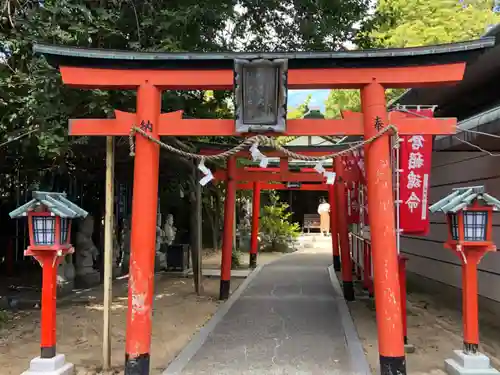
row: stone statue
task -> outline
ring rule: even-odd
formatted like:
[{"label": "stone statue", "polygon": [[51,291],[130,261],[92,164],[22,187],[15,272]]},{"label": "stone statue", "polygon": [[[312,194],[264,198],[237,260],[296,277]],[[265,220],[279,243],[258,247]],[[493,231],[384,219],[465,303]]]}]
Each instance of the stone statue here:
[{"label": "stone statue", "polygon": [[162,213],[158,212],[157,217],[156,233],[155,254],[155,271],[159,271],[167,268],[166,255],[162,250],[163,237],[165,237],[164,232],[161,227],[161,214]]},{"label": "stone statue", "polygon": [[73,254],[68,254],[60,259],[57,270],[57,279],[58,293],[65,294],[69,292],[73,289],[74,285],[75,273],[75,269],[73,263]]},{"label": "stone statue", "polygon": [[164,227],[163,234],[164,232],[163,242],[167,245],[171,245],[174,243],[176,235],[177,229],[174,225],[174,218],[172,214],[168,214],[165,222]]},{"label": "stone statue", "polygon": [[89,214],[80,224],[76,234],[75,247],[76,278],[77,283],[84,284],[84,286],[89,286],[100,282],[100,275],[93,267],[94,262],[97,258],[98,254],[98,250],[94,244],[92,239],[92,235],[94,228],[94,218]]}]

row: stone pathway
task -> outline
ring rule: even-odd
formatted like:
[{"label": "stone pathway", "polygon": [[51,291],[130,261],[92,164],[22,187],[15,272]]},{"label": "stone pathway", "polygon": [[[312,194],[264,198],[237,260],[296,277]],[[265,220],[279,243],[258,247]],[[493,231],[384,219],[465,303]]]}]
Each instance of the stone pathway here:
[{"label": "stone pathway", "polygon": [[[199,348],[189,347],[168,367],[164,374],[200,375],[205,374],[215,375],[286,374],[294,375],[353,374],[369,373],[363,351],[353,351],[351,346],[361,347],[338,287],[334,288],[327,268],[331,263],[330,250],[306,249],[300,252],[288,255],[262,268],[249,283],[247,287],[209,334]],[[346,319],[351,323],[346,325]]]}]

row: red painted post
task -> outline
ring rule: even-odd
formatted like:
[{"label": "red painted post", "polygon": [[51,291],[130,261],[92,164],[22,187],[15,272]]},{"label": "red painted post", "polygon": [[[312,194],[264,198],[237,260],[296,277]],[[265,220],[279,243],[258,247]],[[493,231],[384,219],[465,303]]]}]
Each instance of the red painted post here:
[{"label": "red painted post", "polygon": [[[147,375],[150,371],[150,353],[152,326],[152,316],[154,285],[154,270],[156,235],[159,168],[159,146],[141,135],[136,135],[132,213],[131,244],[128,301],[126,333],[125,375]],[[161,91],[156,87],[146,82],[137,89],[137,126],[151,134],[154,138],[158,138],[159,120],[161,105]]]},{"label": "red painted post", "polygon": [[338,237],[337,212],[337,206],[335,196],[335,185],[328,185],[328,195],[330,207],[330,231],[332,240],[332,244],[333,266],[335,271],[340,271],[341,269],[340,256],[339,252]]},{"label": "red painted post", "polygon": [[346,300],[351,301],[355,300],[352,276],[352,263],[349,245],[349,238],[346,212],[347,206],[347,197],[345,193],[345,185],[343,177],[343,168],[341,158],[335,158],[335,167],[338,178],[335,184],[336,189],[337,209],[337,225],[339,236],[341,259],[341,271],[344,296]]},{"label": "red painted post", "polygon": [[[389,134],[385,134],[380,138],[365,146],[367,185],[368,183],[368,206],[371,219],[370,226],[373,266],[379,353],[381,375],[406,374],[406,365],[401,314],[400,289],[398,270],[398,256],[396,247],[395,214],[392,180],[392,173],[390,161],[391,154]],[[375,81],[361,88],[361,96],[364,124],[364,139],[372,137],[389,124],[386,106],[385,91],[383,86]]]},{"label": "red painted post", "polygon": [[46,251],[46,253],[41,253],[35,256],[42,267],[42,286],[41,309],[41,358],[53,358],[56,354],[56,315],[57,281],[57,270],[59,262],[59,258],[53,251]]},{"label": "red painted post", "polygon": [[409,259],[399,254],[399,275],[400,287],[401,295],[400,293],[401,303],[401,309],[403,330],[403,334],[404,344],[406,345],[408,344],[407,323],[407,299],[406,276],[406,262]]},{"label": "red painted post", "polygon": [[478,291],[477,266],[484,253],[484,250],[468,249],[466,248],[464,252],[466,261],[462,263],[462,277],[463,299],[463,321],[464,343],[464,352],[467,354],[477,354],[479,342]]},{"label": "red painted post", "polygon": [[236,169],[236,159],[232,157],[227,160],[227,175],[226,196],[224,206],[224,222],[221,267],[220,294],[218,299],[225,300],[229,299],[230,289],[231,269],[232,257],[234,221],[235,211],[234,213],[236,194],[236,181],[235,177]]},{"label": "red painted post", "polygon": [[250,268],[256,268],[257,264],[258,246],[259,221],[260,211],[260,207],[261,189],[260,182],[254,182],[253,185],[252,213],[252,221],[251,238],[250,255],[250,259],[249,264]]}]

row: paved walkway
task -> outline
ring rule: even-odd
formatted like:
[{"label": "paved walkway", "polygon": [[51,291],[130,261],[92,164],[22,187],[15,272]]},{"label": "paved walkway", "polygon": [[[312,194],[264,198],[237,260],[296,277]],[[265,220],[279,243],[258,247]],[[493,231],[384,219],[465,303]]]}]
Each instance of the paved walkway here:
[{"label": "paved walkway", "polygon": [[230,308],[202,343],[201,347],[196,347],[196,336],[190,346],[169,367],[164,374],[199,375],[206,374],[214,375],[287,374],[293,375],[354,374],[365,374],[366,362],[359,342],[338,287],[333,287],[327,267],[331,264],[329,252],[314,253],[315,249],[307,252],[294,253],[265,266],[249,282],[248,286]]}]

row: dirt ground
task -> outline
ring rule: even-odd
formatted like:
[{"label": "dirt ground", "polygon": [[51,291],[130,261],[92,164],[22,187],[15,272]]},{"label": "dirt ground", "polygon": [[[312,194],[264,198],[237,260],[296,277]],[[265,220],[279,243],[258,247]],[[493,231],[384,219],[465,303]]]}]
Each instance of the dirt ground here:
[{"label": "dirt ground", "polygon": [[[219,304],[218,300],[219,284],[218,278],[204,278],[204,296],[195,296],[192,278],[181,278],[160,274],[155,278],[155,297],[153,317],[153,330],[151,356],[152,374],[161,374],[169,363],[187,343],[195,332],[213,315]],[[99,287],[91,291],[63,299],[58,306],[57,327],[57,351],[66,355],[67,360],[75,364],[77,375],[85,375],[98,374],[102,361],[102,312],[103,290]],[[9,320],[0,331],[0,366],[2,375],[18,375],[28,368],[30,360],[39,354],[39,310],[31,310],[9,315]],[[113,370],[110,374],[123,374],[127,301],[127,279],[115,281],[113,288],[114,298],[112,308],[112,360]],[[221,255],[213,253],[203,261],[216,264]],[[243,280],[233,278],[231,285],[232,292],[240,285]]]},{"label": "dirt ground", "polygon": [[[428,374],[444,374],[444,360],[450,358],[453,350],[462,348],[462,333],[461,312],[458,306],[451,306],[440,300],[438,296],[416,292],[408,290],[408,309],[407,313],[408,331],[408,341],[415,346],[415,352],[407,355],[407,373],[413,375]],[[376,321],[374,303],[368,299],[359,299],[348,304],[373,373],[378,373],[379,365]],[[493,367],[500,369],[500,322],[493,316],[486,316],[484,314],[480,325],[480,351],[489,356]]]}]

